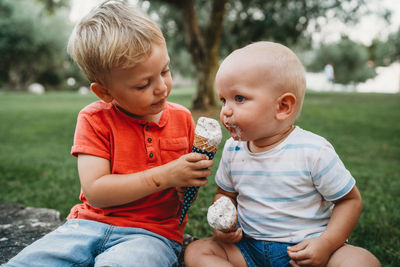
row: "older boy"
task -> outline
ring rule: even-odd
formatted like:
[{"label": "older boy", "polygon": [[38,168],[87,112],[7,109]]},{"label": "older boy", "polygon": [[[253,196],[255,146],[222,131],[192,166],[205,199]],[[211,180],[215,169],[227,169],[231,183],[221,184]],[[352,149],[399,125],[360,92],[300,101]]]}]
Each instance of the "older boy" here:
[{"label": "older boy", "polygon": [[75,28],[69,40],[68,51],[80,67],[91,83],[91,89],[101,100],[87,106],[79,114],[71,153],[78,158],[78,168],[82,191],[80,197],[82,203],[72,208],[67,223],[26,248],[5,266],[176,266],[183,236],[184,224],[178,225],[181,205],[176,187],[203,186],[208,182],[196,178],[209,176],[212,163],[206,156],[191,152],[194,135],[194,123],[190,113],[186,108],[167,101],[172,85],[168,54],[164,38],[158,26],[136,9],[120,1],[109,1],[92,10]]},{"label": "older boy", "polygon": [[302,65],[294,53],[282,45],[269,42],[258,42],[235,51],[224,60],[219,69],[216,78],[216,84],[222,104],[220,119],[232,136],[225,144],[222,158],[216,176],[218,190],[214,200],[226,195],[237,205],[239,229],[228,234],[214,230],[215,237],[194,242],[187,248],[185,258],[186,266],[286,266],[290,264],[296,266],[380,266],[379,261],[368,251],[345,243],[356,224],[361,213],[362,201],[354,179],[346,169],[329,142],[323,138],[293,125],[295,120],[301,109],[305,91],[305,74]]}]

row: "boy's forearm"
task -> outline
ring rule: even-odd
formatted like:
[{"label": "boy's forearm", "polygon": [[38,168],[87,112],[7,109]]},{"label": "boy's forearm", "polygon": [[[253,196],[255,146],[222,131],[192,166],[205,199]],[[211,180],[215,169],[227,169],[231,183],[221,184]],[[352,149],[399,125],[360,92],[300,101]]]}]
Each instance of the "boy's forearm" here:
[{"label": "boy's forearm", "polygon": [[167,167],[164,165],[136,173],[126,174],[107,174],[97,179],[85,191],[84,189],[85,197],[92,206],[100,208],[122,205],[135,201],[152,194],[170,187],[165,178],[167,171]]},{"label": "boy's forearm", "polygon": [[323,238],[329,243],[333,251],[342,246],[349,236],[355,227],[358,221],[361,214],[362,208],[362,200],[358,190],[355,185],[354,187],[346,196],[339,200],[335,202],[335,206],[334,206],[330,220],[326,229],[320,237]]}]

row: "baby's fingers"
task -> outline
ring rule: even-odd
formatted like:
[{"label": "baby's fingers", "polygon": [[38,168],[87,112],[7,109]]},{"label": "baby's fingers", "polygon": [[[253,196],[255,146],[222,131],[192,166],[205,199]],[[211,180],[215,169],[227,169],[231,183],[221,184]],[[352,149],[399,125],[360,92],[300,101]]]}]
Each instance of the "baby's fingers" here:
[{"label": "baby's fingers", "polygon": [[298,265],[303,265],[308,263],[305,263],[306,260],[309,264],[309,256],[307,252],[307,251],[304,250],[296,252],[288,251],[288,256],[295,261]]},{"label": "baby's fingers", "polygon": [[301,242],[293,246],[287,247],[288,253],[289,251],[292,252],[296,252],[302,250],[306,248],[308,243],[307,243],[303,241],[304,242]]}]

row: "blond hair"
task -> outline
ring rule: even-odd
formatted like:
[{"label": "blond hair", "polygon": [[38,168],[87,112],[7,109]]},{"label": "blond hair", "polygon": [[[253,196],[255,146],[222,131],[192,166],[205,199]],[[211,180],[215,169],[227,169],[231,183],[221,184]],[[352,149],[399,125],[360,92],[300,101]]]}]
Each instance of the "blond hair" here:
[{"label": "blond hair", "polygon": [[153,44],[164,44],[165,40],[161,31],[157,25],[136,7],[126,4],[121,1],[106,1],[95,8],[76,25],[69,39],[67,50],[72,59],[76,62],[90,82],[99,82],[104,84],[105,80],[105,76],[112,68],[130,68],[134,66],[151,53]]}]

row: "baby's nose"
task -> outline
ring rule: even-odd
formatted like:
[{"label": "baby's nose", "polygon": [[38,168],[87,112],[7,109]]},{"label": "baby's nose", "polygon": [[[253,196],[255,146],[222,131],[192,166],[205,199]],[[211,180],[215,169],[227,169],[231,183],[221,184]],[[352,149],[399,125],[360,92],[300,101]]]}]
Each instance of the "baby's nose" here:
[{"label": "baby's nose", "polygon": [[224,105],[226,106],[223,106],[221,111],[224,116],[232,116],[233,112],[232,108],[228,105]]}]

